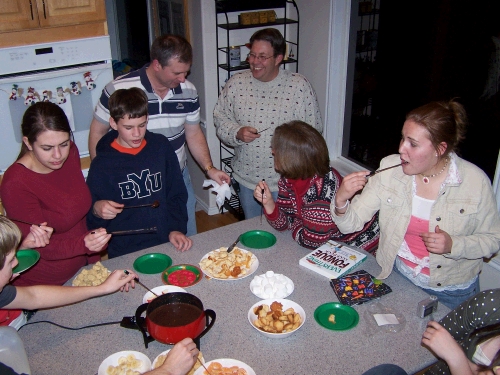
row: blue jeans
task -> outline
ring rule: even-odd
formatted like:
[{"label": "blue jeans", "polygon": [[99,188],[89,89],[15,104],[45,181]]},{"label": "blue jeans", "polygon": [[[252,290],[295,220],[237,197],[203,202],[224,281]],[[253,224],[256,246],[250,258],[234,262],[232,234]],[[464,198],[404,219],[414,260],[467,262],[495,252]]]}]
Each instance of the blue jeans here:
[{"label": "blue jeans", "polygon": [[196,198],[190,177],[187,165],[182,172],[185,185],[188,193],[187,208],[188,219],[187,226],[187,231],[186,235],[191,236],[197,234],[196,218],[195,214],[196,208]]},{"label": "blue jeans", "polygon": [[[431,295],[438,297],[438,301],[448,307],[452,310],[465,301],[476,294],[480,292],[479,277],[477,277],[476,281],[467,288],[450,291],[436,291],[429,289],[420,287],[422,290]],[[396,265],[393,266],[393,271],[406,278],[408,278],[397,269]]]},{"label": "blue jeans", "polygon": [[[249,219],[261,215],[261,204],[255,199],[253,195],[254,189],[250,189],[240,184],[240,192],[238,193],[241,206],[245,215],[245,219]],[[278,192],[272,192],[272,196],[275,202],[277,199]]]},{"label": "blue jeans", "polygon": [[455,290],[451,291],[434,291],[429,289],[421,288],[430,295],[438,296],[438,301],[448,307],[452,310],[459,306],[463,302],[480,292],[479,277],[478,277],[475,282],[471,284],[468,288]]},{"label": "blue jeans", "polygon": [[381,364],[370,369],[363,373],[362,375],[407,375],[407,374],[404,369],[396,365],[390,364]]}]

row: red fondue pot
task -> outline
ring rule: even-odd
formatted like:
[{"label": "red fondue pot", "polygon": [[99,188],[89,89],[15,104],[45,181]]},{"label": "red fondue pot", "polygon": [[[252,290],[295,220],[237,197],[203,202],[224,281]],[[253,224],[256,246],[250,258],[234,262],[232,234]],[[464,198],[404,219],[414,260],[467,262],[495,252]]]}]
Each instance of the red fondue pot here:
[{"label": "red fondue pot", "polygon": [[203,310],[203,305],[200,299],[193,295],[188,293],[180,293],[176,292],[161,295],[150,302],[142,305],[136,311],[136,321],[140,321],[142,313],[146,310],[146,317],[145,319],[147,331],[155,340],[165,344],[175,344],[187,337],[194,339],[199,339],[210,330],[215,321],[216,315],[213,310]]}]

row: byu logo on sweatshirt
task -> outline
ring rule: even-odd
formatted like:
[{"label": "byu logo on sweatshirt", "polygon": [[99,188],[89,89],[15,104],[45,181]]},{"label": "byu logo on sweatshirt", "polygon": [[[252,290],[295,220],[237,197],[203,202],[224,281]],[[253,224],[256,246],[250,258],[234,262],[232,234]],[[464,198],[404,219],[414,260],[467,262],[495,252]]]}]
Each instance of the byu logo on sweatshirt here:
[{"label": "byu logo on sweatshirt", "polygon": [[160,191],[162,187],[161,176],[161,172],[151,174],[149,168],[141,171],[140,175],[133,173],[127,175],[128,180],[124,182],[119,183],[122,199],[141,198],[148,197],[154,192]]}]

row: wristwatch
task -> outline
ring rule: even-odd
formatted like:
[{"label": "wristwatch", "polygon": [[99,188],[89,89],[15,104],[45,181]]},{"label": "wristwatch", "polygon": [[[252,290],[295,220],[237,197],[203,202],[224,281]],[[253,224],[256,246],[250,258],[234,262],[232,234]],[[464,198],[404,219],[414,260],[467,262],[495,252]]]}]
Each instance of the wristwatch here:
[{"label": "wristwatch", "polygon": [[215,168],[211,163],[210,165],[208,165],[205,169],[205,173],[208,173],[208,171]]}]

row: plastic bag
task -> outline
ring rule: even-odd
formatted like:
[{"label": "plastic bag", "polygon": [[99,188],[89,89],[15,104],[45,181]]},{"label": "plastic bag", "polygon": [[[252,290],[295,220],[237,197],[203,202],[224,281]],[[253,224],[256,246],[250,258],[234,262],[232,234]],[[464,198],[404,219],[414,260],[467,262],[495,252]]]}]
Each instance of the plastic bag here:
[{"label": "plastic bag", "polygon": [[[403,314],[398,310],[392,307],[388,307],[380,302],[373,301],[373,303],[367,305],[367,309],[364,313],[364,319],[367,323],[367,329],[365,330],[365,334],[370,337],[376,334],[381,333],[394,333],[402,331],[405,328],[406,320]],[[397,321],[397,324],[389,324],[379,325],[376,320],[375,317],[376,314],[392,314],[391,317],[395,317]]]}]

